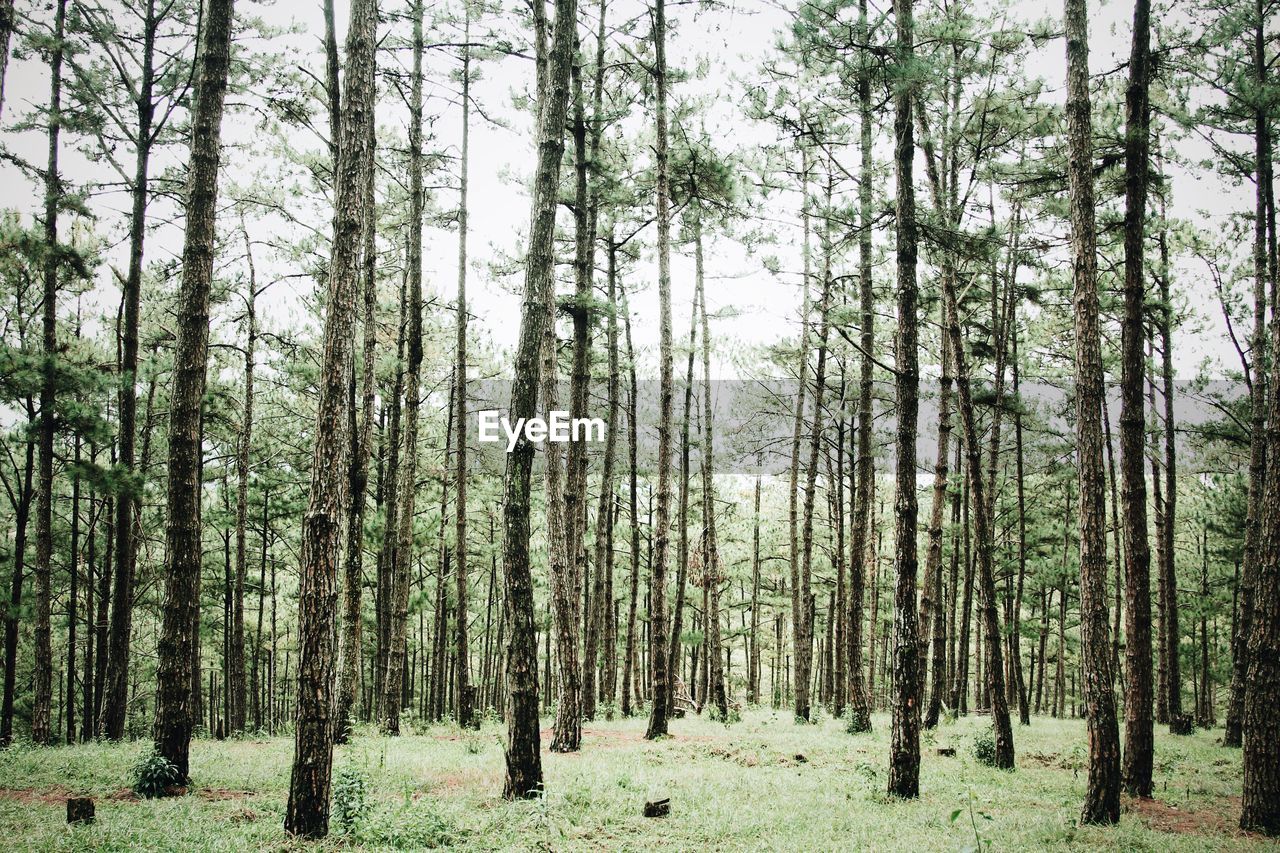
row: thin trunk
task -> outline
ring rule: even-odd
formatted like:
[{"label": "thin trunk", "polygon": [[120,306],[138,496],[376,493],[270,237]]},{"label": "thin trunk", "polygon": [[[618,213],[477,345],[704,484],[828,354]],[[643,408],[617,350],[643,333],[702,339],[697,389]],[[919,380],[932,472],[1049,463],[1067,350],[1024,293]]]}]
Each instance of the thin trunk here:
[{"label": "thin trunk", "polygon": [[[150,156],[153,141],[156,17],[155,0],[147,0],[144,22],[135,143],[135,169],[131,196],[129,265],[122,294],[121,361],[119,368],[119,464],[123,470],[134,473],[136,433],[136,392],[138,361],[140,303],[143,267]],[[133,586],[137,547],[136,526],[140,512],[140,495],[132,488],[116,499],[115,542],[114,610],[111,615],[110,646],[102,651],[109,654],[105,673],[105,689],[109,695],[102,705],[105,712],[99,728],[109,738],[117,740],[124,736],[132,622]]]},{"label": "thin trunk", "polygon": [[[456,343],[454,392],[456,409],[454,416],[457,432],[455,463],[455,521],[454,552],[456,564],[455,641],[456,691],[459,727],[472,727],[475,707],[469,671],[468,606],[467,480],[467,443],[468,368],[467,335],[468,313],[466,285],[467,275],[468,204],[471,52],[468,46],[463,48],[462,81],[462,135],[459,186],[458,240],[458,284],[456,314]],[[465,5],[465,41],[470,41],[471,7],[469,1]]]},{"label": "thin trunk", "polygon": [[670,476],[673,383],[672,378],[673,347],[671,323],[670,220],[670,197],[668,151],[668,84],[666,62],[666,33],[665,0],[654,0],[652,37],[655,54],[653,73],[656,92],[656,142],[655,146],[659,321],[660,325],[660,400],[657,460],[657,510],[650,584],[650,664],[653,682],[651,710],[645,739],[653,739],[667,734],[669,707],[667,644],[667,611],[666,578],[669,544],[671,491]]}]

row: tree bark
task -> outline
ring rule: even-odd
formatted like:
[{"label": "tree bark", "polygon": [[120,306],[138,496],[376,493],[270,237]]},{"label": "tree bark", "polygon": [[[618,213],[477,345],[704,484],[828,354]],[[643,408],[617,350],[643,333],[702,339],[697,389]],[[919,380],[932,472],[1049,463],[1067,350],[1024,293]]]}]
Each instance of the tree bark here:
[{"label": "tree bark", "polygon": [[[1242,574],[1239,586],[1239,613],[1232,642],[1232,678],[1227,707],[1223,739],[1224,746],[1237,747],[1242,745],[1243,720],[1252,628],[1260,553],[1261,509],[1268,473],[1267,411],[1268,399],[1267,351],[1268,337],[1266,322],[1269,253],[1268,246],[1268,190],[1272,182],[1271,124],[1266,106],[1260,102],[1254,113],[1255,170],[1255,204],[1253,258],[1254,288],[1254,325],[1251,344],[1253,370],[1250,385],[1250,406],[1251,410],[1246,515]],[[1255,83],[1266,86],[1268,61],[1264,47],[1265,41],[1263,5],[1255,0],[1255,17],[1252,47]]]},{"label": "tree bark", "polygon": [[[543,96],[539,99],[537,165],[533,190],[529,247],[525,268],[525,291],[508,418],[533,418],[538,408],[539,353],[548,322],[547,307],[554,284],[554,238],[556,205],[576,20],[577,0],[556,0],[556,16]],[[505,621],[509,629],[505,659],[505,679],[508,690],[505,799],[537,797],[542,786],[539,734],[536,646],[533,593],[529,554],[530,481],[534,447],[523,435],[506,459],[503,556],[506,603]]]},{"label": "tree bark", "polygon": [[1067,146],[1074,290],[1076,353],[1076,430],[1080,491],[1080,621],[1082,676],[1090,749],[1089,778],[1081,820],[1085,823],[1115,823],[1119,820],[1120,748],[1111,670],[1106,584],[1106,531],[1101,420],[1103,377],[1100,341],[1092,155],[1092,129],[1088,63],[1088,13],[1086,0],[1065,0],[1067,75]]},{"label": "tree bark", "polygon": [[62,76],[66,0],[58,0],[49,63],[51,77],[47,129],[47,164],[44,179],[44,214],[43,231],[45,256],[43,263],[42,329],[40,411],[37,439],[37,463],[35,601],[34,695],[31,713],[32,739],[38,746],[52,743],[51,714],[53,665],[50,626],[54,441],[58,428],[56,411],[58,342],[57,337],[57,300],[62,253],[58,244],[58,217],[62,195],[59,159]]},{"label": "tree bark", "polygon": [[656,200],[660,344],[660,405],[658,431],[657,475],[658,481],[656,524],[650,586],[650,632],[651,654],[650,661],[653,683],[651,710],[645,737],[651,740],[667,734],[669,709],[667,645],[666,573],[668,558],[671,494],[670,471],[673,385],[672,380],[673,347],[671,323],[670,264],[670,203],[667,112],[668,84],[666,62],[666,33],[665,0],[654,0],[652,37],[655,53],[654,76],[656,92]]},{"label": "tree bark", "polygon": [[[206,384],[210,297],[215,249],[218,178],[222,116],[230,62],[233,0],[209,0],[205,10],[196,73],[186,200],[186,216],[173,387],[170,401],[165,586],[162,632],[159,640],[154,741],[156,752],[174,764],[183,782],[189,779],[189,746],[196,718],[192,706],[193,653],[199,647],[195,627],[198,616],[202,548],[200,518],[202,451],[202,403]],[[104,708],[115,698],[108,695]]]},{"label": "tree bark", "polygon": [[[894,116],[896,180],[897,334],[895,344],[895,392],[897,405],[895,495],[895,596],[892,679],[892,735],[888,787],[890,796],[913,799],[919,796],[920,735],[919,680],[919,658],[916,579],[918,570],[917,533],[918,506],[915,481],[919,383],[917,319],[917,239],[913,171],[915,148],[912,114],[913,83],[902,80],[894,93]],[[894,57],[901,72],[910,74],[914,59],[913,0],[894,0],[897,41]]]},{"label": "tree bark", "polygon": [[[468,364],[467,341],[468,313],[467,296],[469,143],[470,139],[470,99],[471,49],[464,45],[462,67],[462,133],[459,184],[458,236],[458,286],[456,306],[456,343],[454,393],[456,410],[454,416],[457,433],[455,456],[455,509],[454,552],[456,565],[455,578],[455,688],[459,727],[472,727],[474,711],[469,669],[468,605],[467,480],[467,446]],[[471,7],[467,1],[464,5],[465,19],[465,41],[470,41]]]},{"label": "tree bark", "polygon": [[[863,629],[868,543],[871,527],[871,493],[874,474],[872,452],[872,406],[875,303],[873,275],[872,214],[873,130],[871,122],[871,73],[864,53],[858,77],[860,135],[859,226],[859,261],[860,361],[856,447],[850,450],[856,470],[856,485],[850,490],[855,500],[851,521],[850,552],[850,581],[847,606],[849,732],[854,733],[871,731],[870,707],[864,680],[863,653]],[[867,0],[859,0],[857,31],[864,44],[869,38]]]},{"label": "tree bark", "polygon": [[311,479],[301,545],[298,626],[298,680],[294,754],[285,824],[286,833],[307,838],[324,838],[328,830],[334,724],[333,701],[337,572],[341,558],[343,514],[348,496],[350,440],[348,421],[350,368],[363,231],[371,221],[366,212],[367,127],[374,105],[368,100],[375,68],[377,0],[353,2],[347,36],[347,64],[335,192],[334,230],[328,280]]}]

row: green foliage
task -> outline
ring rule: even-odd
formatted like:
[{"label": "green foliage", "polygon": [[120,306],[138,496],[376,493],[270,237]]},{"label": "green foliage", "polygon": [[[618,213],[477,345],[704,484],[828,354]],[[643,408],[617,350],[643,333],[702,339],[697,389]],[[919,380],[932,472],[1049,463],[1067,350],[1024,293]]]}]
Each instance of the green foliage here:
[{"label": "green foliage", "polygon": [[994,767],[996,759],[996,746],[993,732],[989,729],[985,729],[974,736],[972,747],[973,757],[981,764]]},{"label": "green foliage", "polygon": [[138,795],[144,798],[153,798],[166,796],[172,788],[182,783],[181,774],[177,766],[152,749],[142,754],[137,760],[132,769],[132,790]]},{"label": "green foliage", "polygon": [[333,816],[342,833],[351,833],[369,812],[366,781],[364,776],[358,769],[348,766],[340,770],[335,777],[333,787]]}]

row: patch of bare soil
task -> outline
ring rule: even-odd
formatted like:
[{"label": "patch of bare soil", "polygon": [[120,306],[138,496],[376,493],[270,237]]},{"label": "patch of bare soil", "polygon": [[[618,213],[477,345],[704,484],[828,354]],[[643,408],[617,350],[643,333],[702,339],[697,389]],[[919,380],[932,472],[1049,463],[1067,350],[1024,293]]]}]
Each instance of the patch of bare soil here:
[{"label": "patch of bare soil", "polygon": [[[0,799],[14,800],[26,804],[56,805],[63,806],[68,798],[79,795],[64,787],[55,787],[47,789],[0,788]],[[93,798],[111,801],[138,801],[139,797],[130,789],[122,788],[103,797]]]},{"label": "patch of bare soil", "polygon": [[1155,799],[1126,797],[1123,802],[1124,810],[1142,820],[1149,828],[1168,833],[1200,835],[1210,835],[1219,834],[1242,838],[1256,838],[1263,841],[1262,836],[1240,830],[1241,797],[1236,796],[1221,798],[1217,803],[1198,808],[1177,806]]}]

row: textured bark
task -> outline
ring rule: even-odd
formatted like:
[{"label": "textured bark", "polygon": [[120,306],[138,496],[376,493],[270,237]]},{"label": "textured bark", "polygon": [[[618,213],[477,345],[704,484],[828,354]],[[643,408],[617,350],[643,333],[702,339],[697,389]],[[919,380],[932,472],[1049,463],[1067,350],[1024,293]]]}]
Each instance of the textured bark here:
[{"label": "textured bark", "polygon": [[400,715],[404,702],[407,666],[407,639],[410,572],[413,561],[413,526],[417,488],[418,429],[421,405],[421,368],[423,357],[423,261],[422,226],[424,218],[423,175],[423,102],[424,6],[418,1],[414,6],[412,78],[410,101],[409,149],[410,218],[406,257],[408,271],[406,329],[405,335],[407,356],[404,385],[402,442],[398,481],[392,486],[397,492],[395,546],[390,573],[391,590],[386,600],[387,637],[382,688],[380,723],[384,734],[400,734]]},{"label": "textured bark", "polygon": [[401,283],[395,372],[389,405],[390,409],[389,424],[384,440],[387,458],[382,487],[385,491],[385,506],[383,540],[378,560],[378,577],[376,593],[377,652],[374,669],[374,712],[377,720],[382,721],[382,702],[386,665],[390,643],[390,607],[398,530],[398,504],[397,485],[399,481],[400,443],[404,378],[404,355],[409,311],[408,296],[407,245],[406,246],[406,270]]},{"label": "textured bark", "polygon": [[[575,195],[575,229],[577,225],[578,207],[582,208],[585,219],[582,232],[575,231],[574,382],[573,403],[577,417],[587,417],[591,354],[590,317],[599,203],[595,172],[601,135],[606,7],[602,1],[598,13],[591,118],[587,120],[581,94],[581,70],[575,85],[575,116],[574,125],[576,180]],[[581,569],[578,574],[588,601],[584,615],[584,641],[582,699],[582,716],[587,719],[595,718],[598,687],[597,680],[600,641],[604,626],[603,609],[605,562],[600,548],[596,547],[593,576],[589,583],[586,578],[587,480],[587,458],[585,442],[576,442],[570,445],[570,470],[574,472],[579,510],[574,520],[577,561]],[[603,483],[596,523],[597,546],[607,524],[608,492]],[[612,419],[606,422],[606,432],[612,434]]]},{"label": "textured bark", "polygon": [[1027,562],[1026,512],[1024,466],[1024,451],[1018,346],[1019,335],[1017,315],[1015,311],[1011,322],[1012,360],[1011,364],[1013,394],[1017,408],[1014,415],[1016,484],[1016,495],[1018,519],[1018,538],[1017,549],[1018,571],[1013,609],[1014,619],[1009,628],[1011,635],[1011,661],[1015,678],[1020,724],[1030,725],[1030,711],[1021,653],[1021,619]]},{"label": "textured bark", "polygon": [[[514,359],[514,377],[508,418],[533,418],[538,408],[539,353],[548,322],[547,307],[554,284],[554,241],[556,204],[576,19],[577,0],[556,0],[556,15],[543,95],[539,100],[537,164],[532,196],[529,247],[525,267],[525,288],[519,338]],[[529,553],[529,503],[534,445],[522,436],[506,459],[503,556],[506,603],[505,620],[509,630],[505,660],[507,734],[504,797],[511,799],[536,797],[542,789],[542,773],[539,746],[538,691],[533,592]]]},{"label": "textured bark", "polygon": [[[1254,323],[1251,346],[1253,356],[1250,389],[1251,414],[1243,563],[1239,588],[1239,611],[1232,643],[1232,679],[1226,711],[1223,746],[1241,747],[1245,697],[1249,667],[1249,640],[1252,628],[1258,567],[1260,559],[1261,508],[1268,472],[1267,416],[1268,378],[1265,366],[1268,340],[1266,321],[1268,277],[1268,190],[1272,181],[1271,124],[1265,107],[1259,104],[1254,114],[1255,167],[1256,171],[1253,258],[1254,288]],[[1256,17],[1252,43],[1255,82],[1265,84],[1267,77],[1267,61],[1261,2],[1254,3]]]},{"label": "textured bark", "polygon": [[[695,283],[701,318],[703,385],[702,401],[703,411],[702,481],[706,556],[704,566],[708,605],[706,616],[706,631],[708,654],[709,701],[714,704],[721,720],[728,719],[728,705],[723,668],[724,657],[721,635],[720,605],[721,585],[729,578],[721,573],[716,513],[713,413],[711,378],[711,358],[710,329],[706,301],[701,210],[694,209]],[[815,444],[820,440],[820,434],[815,426]]]},{"label": "textured bark", "polygon": [[[147,0],[138,88],[134,178],[131,188],[131,210],[129,230],[129,263],[122,294],[121,354],[119,396],[119,466],[132,474],[135,460],[139,316],[149,182],[149,162],[153,143],[155,56],[156,13],[154,0]],[[137,487],[133,487],[116,502],[114,604],[111,619],[109,656],[105,675],[108,700],[102,704],[105,712],[99,728],[110,739],[121,739],[124,734],[133,603],[133,581],[136,558],[136,524],[140,509]]]},{"label": "textured bark", "polygon": [[236,457],[237,488],[235,518],[235,576],[233,597],[232,630],[228,668],[229,729],[233,732],[243,732],[246,726],[244,593],[247,570],[247,540],[248,487],[253,416],[255,350],[257,333],[255,307],[257,284],[252,252],[252,244],[242,217],[241,226],[249,274],[245,303],[246,342],[244,352],[243,408]]},{"label": "textured bark", "polygon": [[50,622],[54,440],[57,431],[56,404],[58,343],[57,338],[57,297],[62,253],[58,246],[58,216],[62,193],[59,163],[62,75],[66,0],[59,0],[56,7],[52,47],[48,58],[51,78],[47,125],[47,162],[44,180],[44,211],[43,232],[45,255],[43,263],[42,328],[40,399],[37,445],[35,604],[34,693],[31,715],[32,741],[40,746],[52,743],[51,716],[53,666]]},{"label": "textured bark", "polygon": [[[691,457],[690,436],[693,389],[693,372],[696,343],[698,311],[697,286],[692,300],[683,395],[683,416],[681,424],[679,478],[679,494],[676,525],[679,531],[677,550],[677,566],[668,661],[669,671],[678,675],[683,647],[681,642],[688,577],[689,559],[688,534],[690,461]],[[706,698],[698,690],[702,685],[700,680],[691,679],[690,687],[699,714]],[[667,701],[674,708],[674,676],[669,685]],[[700,649],[694,647],[691,651],[695,672]]]},{"label": "textured bark", "polygon": [[1088,784],[1081,819],[1085,823],[1115,823],[1119,820],[1120,748],[1111,670],[1106,582],[1106,531],[1101,414],[1103,402],[1103,371],[1101,355],[1094,205],[1086,0],[1065,0],[1067,76],[1067,137],[1076,348],[1076,431],[1080,492],[1080,602],[1081,668],[1090,752]]},{"label": "textured bark", "polygon": [[[607,354],[608,371],[607,388],[606,438],[602,467],[600,494],[596,517],[595,550],[596,581],[594,585],[593,600],[595,604],[589,617],[597,622],[596,630],[604,645],[599,695],[602,701],[610,704],[614,701],[616,682],[616,624],[613,618],[614,606],[612,582],[614,565],[612,541],[619,386],[616,253],[610,250],[608,263]],[[598,660],[589,647],[586,661],[589,668],[594,669]],[[604,6],[602,2],[600,26],[604,26]],[[588,696],[589,700],[594,711],[595,696]],[[597,64],[603,57],[597,53]],[[603,38],[597,42],[603,48]]]},{"label": "textured bark", "polygon": [[658,431],[657,473],[658,483],[656,522],[650,584],[650,662],[653,684],[651,711],[645,737],[652,740],[667,733],[670,709],[668,701],[667,621],[666,580],[669,544],[671,492],[670,473],[673,389],[672,385],[673,347],[671,323],[670,215],[667,109],[668,87],[665,44],[666,36],[665,0],[655,0],[652,8],[653,20],[652,36],[655,53],[654,75],[656,92],[656,142],[655,147],[659,317],[660,329],[660,405]]},{"label": "textured bark", "polygon": [[0,708],[0,747],[7,747],[12,744],[19,618],[26,565],[27,533],[31,510],[35,495],[33,480],[35,469],[35,429],[36,415],[33,401],[29,396],[25,402],[27,411],[25,453],[21,485],[14,511],[13,567],[10,584],[10,594],[4,620],[5,633],[3,699]]},{"label": "textured bark", "polygon": [[1001,636],[997,608],[993,561],[994,537],[992,530],[993,515],[989,510],[986,490],[995,486],[981,474],[981,462],[968,367],[960,325],[953,271],[948,261],[943,261],[942,283],[947,332],[956,373],[960,419],[963,431],[969,489],[972,497],[978,583],[985,658],[979,657],[979,664],[985,664],[985,685],[989,700],[995,739],[995,766],[1005,769],[1014,768],[1014,747],[1007,698]]},{"label": "textured bark", "polygon": [[[356,428],[354,400],[349,399],[348,426],[352,433],[346,549],[343,572],[342,630],[338,658],[334,721],[334,743],[344,743],[349,737],[354,721],[361,657],[364,523],[369,477],[375,402],[377,331],[376,319],[377,283],[375,170],[376,138],[374,111],[376,107],[376,51],[374,72],[365,80],[366,90],[362,95],[370,105],[364,118],[359,155],[363,158],[361,180],[364,222],[361,235],[362,343],[360,422]],[[350,395],[354,395],[354,374],[351,379]]]},{"label": "textured bark", "polygon": [[[942,601],[939,593],[943,543],[943,515],[946,503],[949,471],[950,437],[952,428],[950,411],[952,382],[950,348],[945,334],[940,346],[941,373],[940,377],[937,452],[935,462],[928,533],[929,541],[922,585],[920,651],[922,661],[929,653],[936,623],[935,614],[941,611]],[[927,729],[936,726],[939,714],[934,708],[933,697],[937,691],[931,691],[925,724]],[[940,684],[940,673],[934,666],[933,684]],[[925,681],[923,664],[921,670],[922,690]]]},{"label": "textured bark", "polygon": [[[847,614],[849,731],[853,733],[871,731],[871,719],[863,666],[863,635],[866,558],[871,521],[871,493],[874,474],[872,452],[872,406],[875,305],[873,274],[872,215],[872,174],[871,75],[864,55],[858,78],[860,135],[859,228],[859,296],[861,357],[859,371],[858,412],[855,445],[851,450],[856,480],[850,491],[855,501],[851,518],[850,569]],[[868,37],[867,0],[860,0],[857,30],[865,44]]]},{"label": "textured bark", "polygon": [[[913,175],[915,147],[912,116],[912,91],[914,86],[903,80],[894,93],[894,117],[896,181],[897,333],[895,343],[895,391],[897,408],[895,494],[895,578],[892,684],[892,733],[888,785],[889,795],[901,798],[918,798],[920,754],[919,660],[916,577],[918,569],[917,536],[918,505],[915,484],[919,386],[916,269],[918,253]],[[913,0],[895,0],[896,58],[900,70],[908,73],[914,56]]]},{"label": "textured bark", "polygon": [[[572,523],[566,491],[564,453],[561,443],[547,441],[543,446],[545,468],[546,514],[546,534],[548,549],[548,572],[559,692],[551,748],[555,752],[576,752],[581,746],[581,669],[578,640],[580,598],[568,529]],[[556,331],[555,285],[553,280],[543,292],[544,310],[543,336],[540,353],[542,409],[549,414],[558,408],[558,343]]]},{"label": "textured bark", "polygon": [[[192,706],[193,655],[199,644],[194,630],[198,616],[201,561],[200,476],[202,465],[202,403],[206,381],[210,295],[214,261],[221,126],[228,72],[232,26],[232,0],[209,0],[203,24],[192,113],[191,145],[186,200],[186,216],[173,387],[170,400],[165,585],[162,631],[159,639],[154,748],[176,766],[183,781],[189,778],[189,745],[196,718]],[[113,700],[108,695],[104,708]]]},{"label": "textured bark", "polygon": [[[634,349],[632,341],[630,310],[624,287],[618,282],[623,298],[624,325],[629,377],[628,410],[627,414],[628,428],[630,549],[630,570],[627,632],[625,649],[621,701],[621,714],[629,717],[633,712],[632,701],[632,683],[637,671],[636,653],[637,649],[637,617],[639,590],[640,556],[637,451],[637,395],[638,391]],[[642,698],[637,694],[637,702]]]},{"label": "textured bark", "polygon": [[363,229],[367,227],[364,148],[368,141],[367,125],[373,105],[367,96],[373,85],[377,11],[376,0],[359,0],[352,4],[346,44],[347,62],[336,179],[334,228],[328,282],[309,498],[301,538],[298,632],[297,702],[295,713],[295,745],[288,802],[284,825],[289,834],[309,838],[322,838],[328,833],[334,718],[336,583],[342,552],[343,515],[348,495],[350,441],[348,419],[350,370]]},{"label": "textured bark", "polygon": [[[456,337],[454,395],[456,409],[454,415],[457,433],[455,460],[455,527],[454,532],[455,584],[455,691],[458,725],[464,728],[472,726],[474,713],[470,675],[468,625],[469,619],[467,517],[467,407],[468,403],[467,374],[468,365],[467,342],[468,309],[467,304],[468,176],[469,165],[471,52],[469,46],[463,48],[462,79],[462,133],[459,184],[458,236],[458,285],[456,305]],[[465,42],[470,40],[471,6],[465,2]]]},{"label": "textured bark", "polygon": [[[1241,828],[1273,836],[1280,835],[1280,717],[1274,712],[1280,701],[1280,393],[1271,393],[1268,407],[1266,482],[1260,510],[1261,523],[1254,609],[1248,641],[1249,668],[1246,681],[1243,721],[1243,790]],[[1270,384],[1272,389],[1280,388],[1280,358],[1272,362]],[[1280,321],[1273,320],[1271,352],[1280,352]]]},{"label": "textured bark", "polygon": [[801,194],[803,233],[802,255],[803,271],[801,284],[802,302],[800,321],[800,336],[796,374],[797,387],[790,454],[788,493],[788,529],[792,630],[792,661],[795,669],[794,692],[794,715],[797,722],[809,721],[809,672],[812,650],[812,638],[809,631],[807,596],[802,594],[802,561],[800,543],[799,479],[802,467],[801,457],[807,390],[807,375],[809,355],[810,289],[811,267],[810,251],[811,219],[808,203],[810,165],[808,150],[802,147]]},{"label": "textured bark", "polygon": [[1172,312],[1166,235],[1162,230],[1159,236],[1161,262],[1156,277],[1160,284],[1161,306],[1155,322],[1160,336],[1162,389],[1164,406],[1163,444],[1165,487],[1161,528],[1159,532],[1162,541],[1160,571],[1166,601],[1160,626],[1167,652],[1166,703],[1171,734],[1191,734],[1190,721],[1182,712],[1180,654],[1180,635],[1174,534],[1176,521],[1177,481],[1173,372],[1172,365]]}]

